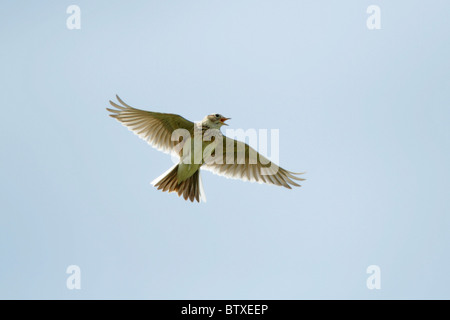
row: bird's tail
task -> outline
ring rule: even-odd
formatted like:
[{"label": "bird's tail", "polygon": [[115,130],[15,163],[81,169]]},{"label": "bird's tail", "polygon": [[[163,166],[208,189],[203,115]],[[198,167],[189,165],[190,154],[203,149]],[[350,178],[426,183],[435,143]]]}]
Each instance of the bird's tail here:
[{"label": "bird's tail", "polygon": [[153,185],[159,190],[171,192],[176,192],[179,196],[183,196],[185,200],[189,200],[194,203],[194,199],[198,202],[206,202],[206,198],[204,192],[200,175],[200,169],[196,171],[193,175],[184,181],[179,184],[177,176],[178,170],[178,165],[175,165],[168,170],[159,177],[152,181],[152,185]]}]

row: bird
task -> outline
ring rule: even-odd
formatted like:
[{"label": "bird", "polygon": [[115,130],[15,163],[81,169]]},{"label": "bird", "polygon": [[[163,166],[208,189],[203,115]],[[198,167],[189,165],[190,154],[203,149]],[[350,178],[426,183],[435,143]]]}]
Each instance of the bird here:
[{"label": "bird", "polygon": [[148,111],[135,108],[125,103],[117,94],[116,97],[118,102],[108,101],[113,108],[106,108],[110,113],[109,115],[117,120],[153,147],[166,153],[173,154],[178,157],[178,162],[150,183],[163,192],[173,192],[187,200],[201,202],[207,202],[200,174],[200,169],[204,169],[225,177],[247,181],[276,185],[290,189],[302,186],[296,182],[306,180],[298,176],[305,172],[295,173],[282,168],[268,159],[244,142],[229,138],[221,133],[221,128],[229,125],[225,122],[230,119],[218,113],[207,115],[201,122],[192,122],[177,114]]}]

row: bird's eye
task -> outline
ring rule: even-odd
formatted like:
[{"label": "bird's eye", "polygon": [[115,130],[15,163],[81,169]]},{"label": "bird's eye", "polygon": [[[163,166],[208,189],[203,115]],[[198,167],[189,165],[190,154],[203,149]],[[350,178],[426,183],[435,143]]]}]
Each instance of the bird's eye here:
[{"label": "bird's eye", "polygon": [[221,116],[219,114],[215,114],[215,117],[218,118]]}]

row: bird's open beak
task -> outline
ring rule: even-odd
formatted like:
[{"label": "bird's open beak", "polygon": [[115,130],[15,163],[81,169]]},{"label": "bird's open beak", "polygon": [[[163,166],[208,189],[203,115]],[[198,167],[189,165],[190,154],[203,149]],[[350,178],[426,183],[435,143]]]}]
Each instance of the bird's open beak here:
[{"label": "bird's open beak", "polygon": [[220,121],[223,125],[227,125],[227,126],[229,125],[225,123],[225,121],[230,119],[232,118],[228,118],[222,117],[220,120]]}]

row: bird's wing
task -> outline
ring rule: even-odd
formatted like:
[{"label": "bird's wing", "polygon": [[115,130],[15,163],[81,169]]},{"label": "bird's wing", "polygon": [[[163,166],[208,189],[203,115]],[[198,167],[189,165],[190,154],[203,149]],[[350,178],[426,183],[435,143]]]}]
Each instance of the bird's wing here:
[{"label": "bird's wing", "polygon": [[285,187],[291,189],[291,186],[301,186],[293,180],[301,181],[306,180],[296,176],[303,173],[294,173],[280,167],[265,157],[260,154],[246,143],[223,136],[223,147],[218,146],[212,155],[215,160],[205,160],[205,164],[201,167],[216,174],[231,178],[254,182],[272,184]]},{"label": "bird's wing", "polygon": [[128,105],[124,102],[116,95],[117,99],[121,105],[117,104],[110,100],[110,104],[117,109],[106,108],[111,112],[110,116],[118,120],[141,138],[157,149],[167,153],[176,153],[175,147],[179,142],[180,140],[172,141],[172,134],[177,129],[184,129],[192,133],[194,129],[194,123],[176,114],[162,113],[146,111],[134,108]]}]

